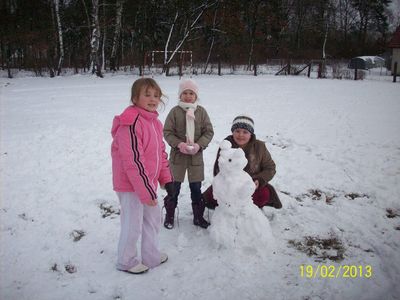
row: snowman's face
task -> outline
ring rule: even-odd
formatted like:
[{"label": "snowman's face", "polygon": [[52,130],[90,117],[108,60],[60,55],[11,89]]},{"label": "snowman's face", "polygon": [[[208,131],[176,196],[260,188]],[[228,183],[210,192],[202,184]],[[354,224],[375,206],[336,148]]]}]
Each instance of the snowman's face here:
[{"label": "snowman's face", "polygon": [[228,149],[221,151],[218,163],[220,170],[224,172],[232,172],[240,170],[243,170],[247,164],[247,160],[246,158],[243,150],[239,148],[235,149]]}]

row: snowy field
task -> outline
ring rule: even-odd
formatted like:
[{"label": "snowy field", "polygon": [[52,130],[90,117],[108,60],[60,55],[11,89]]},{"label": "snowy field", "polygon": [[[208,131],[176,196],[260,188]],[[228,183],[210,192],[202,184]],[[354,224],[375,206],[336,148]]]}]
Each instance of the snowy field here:
[{"label": "snowy field", "polygon": [[[231,121],[236,114],[246,113],[254,118],[257,137],[265,142],[277,165],[277,173],[271,183],[276,187],[283,203],[282,210],[268,209],[264,211],[272,232],[275,251],[262,257],[242,248],[251,248],[251,244],[231,248],[217,245],[210,236],[209,231],[193,226],[188,185],[183,183],[179,206],[179,226],[172,230],[160,229],[160,246],[170,256],[167,263],[142,275],[132,275],[115,270],[117,241],[119,232],[118,200],[111,186],[110,130],[113,117],[128,106],[130,87],[136,76],[107,76],[103,79],[78,75],[58,78],[36,78],[0,79],[1,119],[0,282],[0,300],[89,299],[301,299],[400,299],[400,84],[387,81],[348,81],[266,76],[196,76],[200,89],[200,102],[208,111],[214,126],[215,137],[205,152],[206,179],[203,183],[203,190],[211,184],[213,164],[219,144],[230,132]],[[169,99],[159,118],[163,121],[177,101],[178,77],[155,77]],[[257,238],[250,229],[248,233],[257,246]],[[206,211],[206,217],[212,217],[213,211]],[[164,196],[165,191],[159,191],[160,198]]]}]

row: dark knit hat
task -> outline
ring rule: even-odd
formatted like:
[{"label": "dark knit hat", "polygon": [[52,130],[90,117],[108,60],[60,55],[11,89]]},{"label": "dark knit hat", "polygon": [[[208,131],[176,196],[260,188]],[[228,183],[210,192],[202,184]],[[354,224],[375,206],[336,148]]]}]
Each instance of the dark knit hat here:
[{"label": "dark knit hat", "polygon": [[254,123],[253,119],[247,116],[243,115],[238,115],[240,116],[235,117],[232,123],[231,132],[239,128],[244,129],[248,131],[252,134],[254,134]]}]

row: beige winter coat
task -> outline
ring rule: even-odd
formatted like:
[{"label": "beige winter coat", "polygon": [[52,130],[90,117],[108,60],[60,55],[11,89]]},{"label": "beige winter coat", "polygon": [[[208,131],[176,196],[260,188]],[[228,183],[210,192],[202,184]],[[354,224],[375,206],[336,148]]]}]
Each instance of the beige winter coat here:
[{"label": "beige winter coat", "polygon": [[186,112],[181,107],[177,106],[171,109],[165,121],[164,128],[164,138],[171,147],[170,158],[169,158],[171,170],[175,181],[182,182],[184,181],[186,170],[188,171],[188,176],[189,182],[200,182],[204,180],[204,172],[203,151],[209,144],[214,134],[213,128],[209,117],[206,111],[202,106],[198,105],[195,111],[195,134],[194,139],[195,143],[199,144],[200,148],[199,152],[194,155],[187,155],[180,152],[177,145],[181,142],[186,142]]}]

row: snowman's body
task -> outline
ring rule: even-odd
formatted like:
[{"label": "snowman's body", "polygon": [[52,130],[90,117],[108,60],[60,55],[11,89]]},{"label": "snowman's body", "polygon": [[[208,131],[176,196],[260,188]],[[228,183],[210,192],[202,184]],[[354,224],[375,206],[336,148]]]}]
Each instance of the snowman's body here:
[{"label": "snowman's body", "polygon": [[221,144],[220,156],[218,162],[220,172],[215,177],[212,184],[214,197],[220,205],[215,209],[210,228],[211,236],[221,245],[228,247],[247,249],[261,253],[266,252],[273,242],[273,238],[268,220],[258,207],[253,204],[252,199],[252,195],[255,190],[255,185],[251,177],[243,170],[248,162],[242,149],[239,148],[233,149],[229,141],[224,140]]}]

